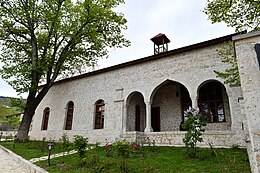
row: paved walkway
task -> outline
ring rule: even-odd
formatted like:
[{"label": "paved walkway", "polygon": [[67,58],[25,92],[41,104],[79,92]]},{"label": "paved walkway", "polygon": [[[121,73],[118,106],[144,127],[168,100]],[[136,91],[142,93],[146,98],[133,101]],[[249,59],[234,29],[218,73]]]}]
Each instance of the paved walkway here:
[{"label": "paved walkway", "polygon": [[[29,173],[33,171],[28,169],[28,168],[23,167],[25,166],[15,160],[13,156],[7,153],[5,150],[1,149],[0,150],[0,173]],[[73,154],[77,152],[76,150],[72,150],[72,151],[61,153],[51,155],[50,159],[63,156]],[[30,164],[38,161],[47,160],[48,158],[48,156],[42,156],[44,157],[36,158],[29,160],[29,162]],[[37,171],[40,172],[47,172],[43,170],[41,171]],[[93,149],[91,146],[89,149]],[[19,155],[18,157],[20,157]],[[33,172],[35,172],[34,170]]]},{"label": "paved walkway", "polygon": [[14,160],[13,157],[8,154],[4,151],[0,149],[0,173],[28,173],[31,171],[25,168],[23,168],[23,166],[19,163]]},{"label": "paved walkway", "polygon": [[[65,152],[54,154],[51,155],[50,158],[51,159],[64,156],[70,155],[78,152],[76,151],[78,150],[72,150],[68,152]],[[34,163],[40,161],[47,160],[48,158],[48,156],[42,156],[44,157],[30,159],[29,161],[32,163]],[[93,149],[92,145],[91,147],[86,149],[86,150]]]},{"label": "paved walkway", "polygon": [[[63,156],[70,155],[78,152],[75,150],[70,150],[72,151],[62,153],[54,154],[51,155],[50,158],[51,159]],[[29,161],[32,163],[34,163],[40,161],[47,160],[48,158],[48,156],[42,156],[44,157],[30,159]]]}]

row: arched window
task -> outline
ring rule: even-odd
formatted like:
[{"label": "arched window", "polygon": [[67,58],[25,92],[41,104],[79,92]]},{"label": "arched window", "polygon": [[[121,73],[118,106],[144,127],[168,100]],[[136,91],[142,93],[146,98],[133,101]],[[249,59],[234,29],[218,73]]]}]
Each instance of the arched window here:
[{"label": "arched window", "polygon": [[105,104],[103,100],[98,100],[95,105],[95,124],[94,128],[97,129],[103,129],[104,127],[104,118],[105,108]]},{"label": "arched window", "polygon": [[49,116],[50,112],[50,108],[48,107],[46,107],[43,112],[42,126],[41,129],[43,130],[47,130],[48,126]]},{"label": "arched window", "polygon": [[200,110],[200,111],[205,119],[208,121],[206,122],[224,122],[226,121],[225,116],[223,100],[223,95],[222,91],[223,87],[221,83],[216,81],[212,81],[214,82],[209,82],[205,84],[200,88],[199,93],[199,98],[198,102]]},{"label": "arched window", "polygon": [[67,113],[66,117],[65,130],[71,130],[72,128],[73,113],[74,108],[74,104],[71,100],[69,103],[68,101],[67,108]]}]

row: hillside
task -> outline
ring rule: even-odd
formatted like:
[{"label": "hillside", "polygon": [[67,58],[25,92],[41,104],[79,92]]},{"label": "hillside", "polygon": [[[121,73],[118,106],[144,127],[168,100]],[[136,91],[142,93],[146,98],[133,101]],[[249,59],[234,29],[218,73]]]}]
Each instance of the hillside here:
[{"label": "hillside", "polygon": [[[23,110],[25,104],[25,100],[21,99],[6,97],[0,96],[0,130],[12,130],[17,129],[20,123],[20,117],[18,116],[13,116],[11,115],[17,114],[19,115]],[[12,117],[7,117],[7,116],[11,116]]]},{"label": "hillside", "polygon": [[0,103],[5,104],[3,105],[11,106],[10,103],[11,98],[9,97],[0,96]]}]

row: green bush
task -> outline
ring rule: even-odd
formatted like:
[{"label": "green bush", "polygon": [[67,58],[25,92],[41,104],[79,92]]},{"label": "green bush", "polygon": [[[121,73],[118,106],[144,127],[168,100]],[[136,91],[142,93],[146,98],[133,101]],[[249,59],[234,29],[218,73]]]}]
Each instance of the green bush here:
[{"label": "green bush", "polygon": [[69,139],[67,133],[63,133],[60,139],[59,140],[61,143],[61,145],[63,149],[63,151],[68,150],[69,144]]},{"label": "green bush", "polygon": [[129,142],[128,142],[125,140],[121,140],[117,141],[117,142],[113,144],[113,149],[116,156],[124,159],[129,158],[132,148],[132,147]]},{"label": "green bush", "polygon": [[203,141],[202,134],[205,130],[204,128],[203,130],[203,126],[206,126],[206,122],[205,122],[202,120],[198,110],[192,109],[194,108],[188,107],[190,108],[186,111],[185,112],[185,117],[187,117],[182,126],[187,131],[184,138],[183,139],[183,143],[184,141],[186,148],[187,146],[187,152],[189,156],[193,158],[197,156],[198,150],[197,146],[197,142],[201,142]]},{"label": "green bush", "polygon": [[80,159],[84,158],[85,156],[86,151],[88,144],[88,138],[85,138],[79,135],[75,135],[74,138],[74,144],[78,152]]}]

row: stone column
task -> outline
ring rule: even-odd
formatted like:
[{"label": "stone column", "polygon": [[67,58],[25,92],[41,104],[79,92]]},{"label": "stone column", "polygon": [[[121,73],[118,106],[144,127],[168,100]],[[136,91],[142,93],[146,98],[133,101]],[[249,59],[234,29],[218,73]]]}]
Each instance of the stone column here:
[{"label": "stone column", "polygon": [[145,102],[146,106],[146,125],[145,132],[153,132],[153,130],[151,126],[151,103],[149,102]]},{"label": "stone column", "polygon": [[122,129],[123,133],[125,133],[127,129],[127,114],[129,106],[129,104],[126,104],[124,107],[123,113],[122,124]]},{"label": "stone column", "polygon": [[192,108],[196,109],[198,106],[198,101],[197,96],[192,96],[191,98],[192,104]]}]

